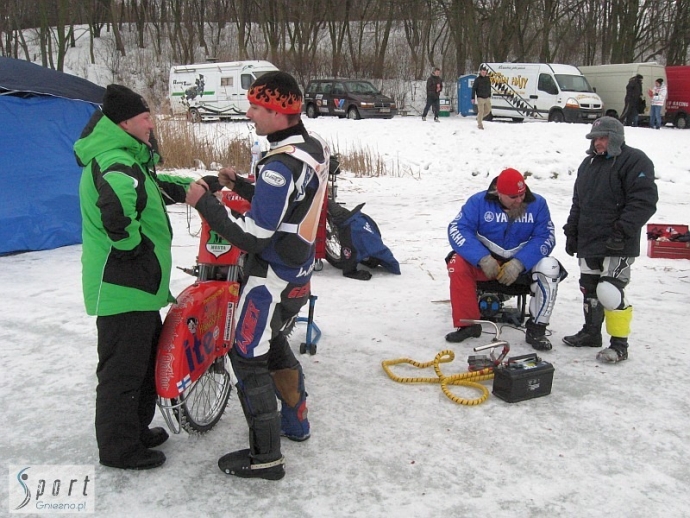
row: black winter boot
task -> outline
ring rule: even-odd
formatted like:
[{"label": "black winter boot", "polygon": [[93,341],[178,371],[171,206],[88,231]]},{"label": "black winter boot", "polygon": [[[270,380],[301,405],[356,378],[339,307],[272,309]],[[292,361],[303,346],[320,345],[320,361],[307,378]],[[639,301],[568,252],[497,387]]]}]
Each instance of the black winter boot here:
[{"label": "black winter boot", "polygon": [[552,345],[546,336],[546,324],[541,324],[535,323],[530,317],[525,324],[526,329],[525,336],[526,342],[532,346],[535,350],[544,351],[552,350]]},{"label": "black winter boot", "polygon": [[583,308],[585,319],[585,323],[582,329],[574,335],[567,336],[563,337],[563,341],[566,345],[574,347],[602,347],[602,342],[601,327],[604,320],[604,309],[597,299],[592,298],[590,299],[585,299],[583,303]]},{"label": "black winter boot", "polygon": [[452,343],[459,343],[470,337],[480,337],[482,333],[482,328],[481,324],[474,324],[472,325],[458,328],[457,330],[447,334],[445,337],[446,341]]},{"label": "black winter boot", "polygon": [[267,480],[279,480],[283,478],[285,474],[284,467],[284,459],[282,456],[278,459],[274,461],[264,462],[258,462],[252,458],[249,449],[229,453],[220,458],[218,462],[218,466],[224,473],[244,478],[259,478]]}]

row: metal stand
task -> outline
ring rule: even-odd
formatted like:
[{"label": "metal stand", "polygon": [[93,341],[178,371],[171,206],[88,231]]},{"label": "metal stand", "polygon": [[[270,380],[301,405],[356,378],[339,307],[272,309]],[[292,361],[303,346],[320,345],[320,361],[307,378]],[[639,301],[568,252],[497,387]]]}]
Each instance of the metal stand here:
[{"label": "metal stand", "polygon": [[[306,338],[306,342],[302,342],[300,345],[300,353],[303,354],[309,352],[310,355],[315,355],[317,350],[317,344],[321,336],[321,331],[314,321],[314,311],[315,303],[318,297],[314,295],[309,295],[309,306],[308,317],[299,317],[295,320],[298,322],[307,322]],[[314,332],[314,336],[312,340],[312,332]]]}]

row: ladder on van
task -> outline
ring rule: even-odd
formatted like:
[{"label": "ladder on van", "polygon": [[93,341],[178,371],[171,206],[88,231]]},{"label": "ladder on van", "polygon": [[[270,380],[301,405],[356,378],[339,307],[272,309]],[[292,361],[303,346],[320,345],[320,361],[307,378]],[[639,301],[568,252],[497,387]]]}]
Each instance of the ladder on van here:
[{"label": "ladder on van", "polygon": [[[523,98],[515,89],[506,82],[496,82],[492,81],[492,89],[498,93],[508,104],[517,109],[517,115],[521,115],[525,117],[539,118],[544,119],[544,115],[537,110],[535,106],[531,106],[528,99]],[[487,68],[490,74],[501,75],[495,72],[488,64],[484,63],[483,66]]]}]

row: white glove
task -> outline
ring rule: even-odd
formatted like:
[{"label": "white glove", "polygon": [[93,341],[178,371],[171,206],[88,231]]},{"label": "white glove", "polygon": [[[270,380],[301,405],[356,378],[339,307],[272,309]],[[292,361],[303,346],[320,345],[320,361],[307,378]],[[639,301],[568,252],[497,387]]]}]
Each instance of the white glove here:
[{"label": "white glove", "polygon": [[486,277],[491,280],[495,279],[499,273],[499,265],[496,259],[494,259],[491,255],[487,255],[482,258],[479,262],[479,266],[482,270]]}]

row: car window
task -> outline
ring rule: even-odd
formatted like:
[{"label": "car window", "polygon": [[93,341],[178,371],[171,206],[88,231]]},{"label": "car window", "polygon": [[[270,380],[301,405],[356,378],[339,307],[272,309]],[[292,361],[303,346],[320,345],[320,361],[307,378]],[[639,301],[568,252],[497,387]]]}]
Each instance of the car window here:
[{"label": "car window", "polygon": [[335,95],[344,95],[345,93],[345,89],[343,83],[339,82],[335,82],[337,83],[334,83],[332,93]]},{"label": "car window", "polygon": [[562,91],[587,92],[591,92],[593,91],[587,80],[584,76],[571,75],[557,74],[555,77]]},{"label": "car window", "polygon": [[558,94],[558,88],[553,78],[548,74],[543,74],[543,73],[539,75],[538,84],[538,89],[553,95]]},{"label": "car window", "polygon": [[[241,77],[241,85],[243,90],[249,90],[250,87],[252,83],[256,78],[254,75],[250,74],[242,74]],[[263,75],[259,73],[258,72],[257,76]]]},{"label": "car window", "polygon": [[330,94],[332,90],[333,84],[332,86],[332,82],[326,82],[322,84],[322,90],[321,90],[323,94]]},{"label": "car window", "polygon": [[377,94],[378,90],[370,83],[367,81],[350,81],[346,83],[348,91],[354,94]]}]

